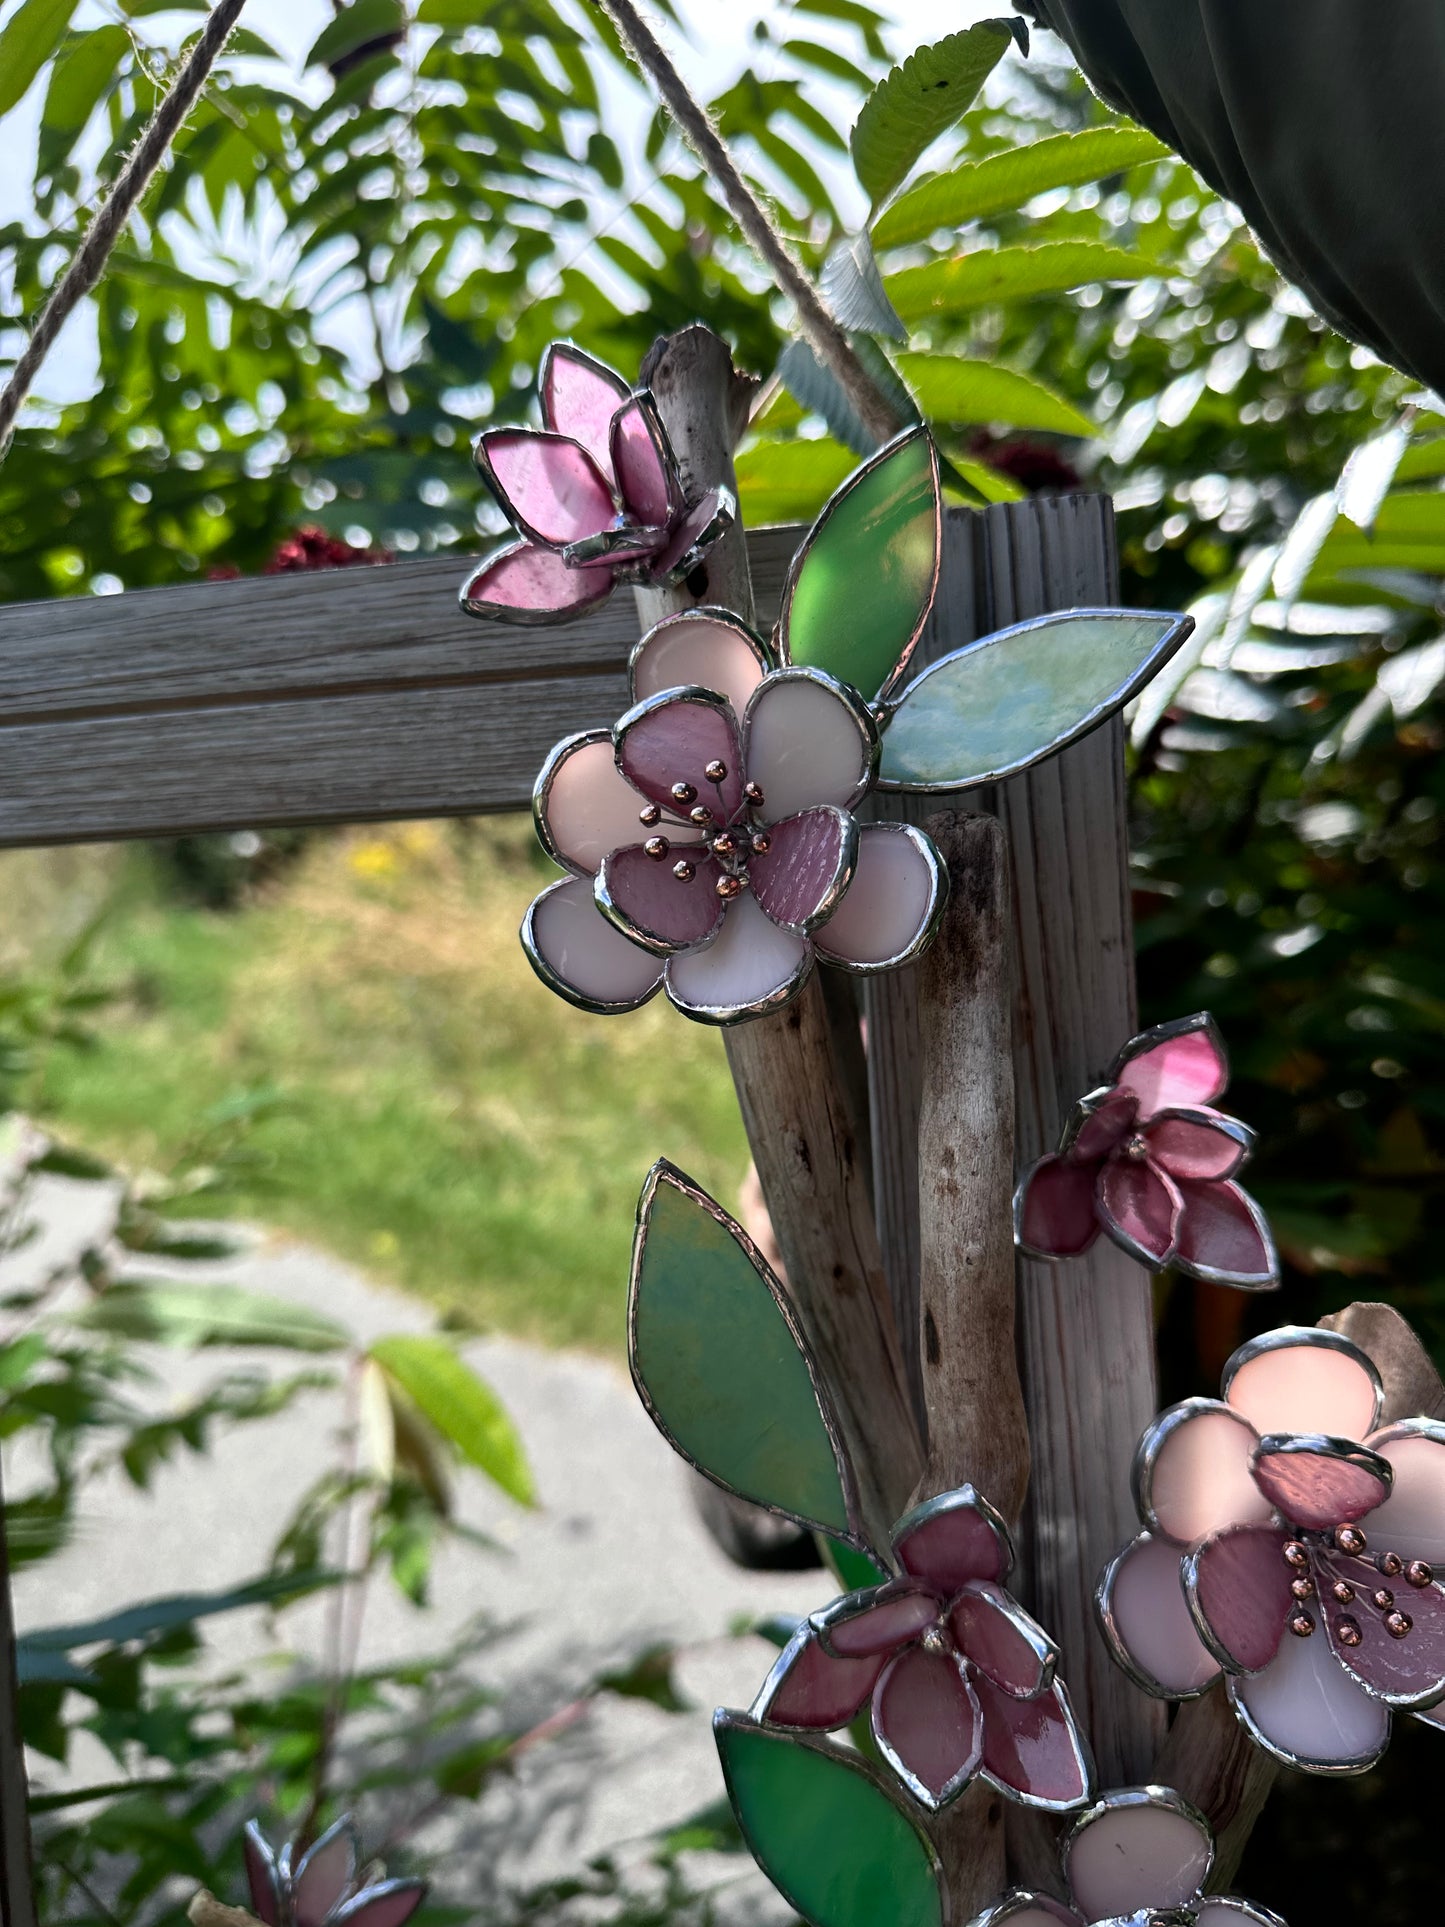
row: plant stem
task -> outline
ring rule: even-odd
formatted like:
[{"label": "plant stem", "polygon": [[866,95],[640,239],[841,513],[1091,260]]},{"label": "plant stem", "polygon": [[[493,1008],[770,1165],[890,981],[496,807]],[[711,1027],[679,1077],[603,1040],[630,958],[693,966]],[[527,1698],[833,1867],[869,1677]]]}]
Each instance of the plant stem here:
[{"label": "plant stem", "polygon": [[51,347],[75,307],[100,281],[110,254],[190,111],[242,9],[245,0],[219,0],[201,34],[123,168],[111,192],[92,221],[72,261],[46,303],[0,397],[0,461],[8,451],[16,418]]},{"label": "plant stem", "polygon": [[658,91],[697,156],[720,189],[745,238],[795,305],[801,334],[840,383],[868,432],[882,444],[906,426],[859,359],[845,332],[790,251],[781,233],[745,180],[722,137],[632,0],[598,0]]}]

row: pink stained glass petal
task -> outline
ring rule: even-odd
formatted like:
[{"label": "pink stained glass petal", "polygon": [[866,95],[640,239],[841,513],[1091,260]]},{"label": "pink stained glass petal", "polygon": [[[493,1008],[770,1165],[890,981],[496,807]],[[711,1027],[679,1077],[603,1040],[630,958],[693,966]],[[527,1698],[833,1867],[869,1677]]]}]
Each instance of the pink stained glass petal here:
[{"label": "pink stained glass petal", "polygon": [[1285,1927],[1278,1915],[1257,1908],[1239,1898],[1231,1896],[1210,1896],[1205,1899],[1195,1916],[1195,1927]]},{"label": "pink stained glass petal", "polygon": [[1213,1862],[1213,1843],[1207,1825],[1171,1801],[1135,1798],[1112,1805],[1106,1799],[1077,1825],[1064,1847],[1064,1867],[1072,1897],[1090,1922],[1129,1916],[1150,1910],[1166,1911],[1187,1906],[1197,1898]]},{"label": "pink stained glass petal", "polygon": [[665,619],[648,632],[634,652],[631,665],[633,702],[640,702],[670,689],[690,685],[712,689],[727,698],[737,716],[743,713],[752,694],[768,669],[760,642],[740,624],[724,616],[693,610]]},{"label": "pink stained glass petal", "polygon": [[349,1821],[341,1821],[321,1836],[300,1862],[295,1875],[293,1887],[293,1909],[296,1927],[317,1927],[335,1909],[354,1881],[359,1861],[358,1842]]},{"label": "pink stained glass petal", "polygon": [[1369,1447],[1391,1463],[1394,1475],[1391,1495],[1369,1521],[1370,1541],[1382,1549],[1398,1551],[1408,1559],[1421,1559],[1445,1570],[1445,1435],[1405,1428],[1391,1428],[1368,1439]]},{"label": "pink stained glass petal", "polygon": [[479,444],[479,459],[492,478],[508,513],[524,533],[547,545],[560,547],[607,529],[617,517],[612,493],[596,462],[580,444],[565,437],[546,435],[520,429],[504,429],[483,434]]},{"label": "pink stained glass petal", "polygon": [[1147,1118],[1160,1109],[1188,1106],[1212,1105],[1227,1087],[1228,1068],[1218,1036],[1210,1025],[1146,1046],[1119,1068],[1115,1083],[1138,1098],[1141,1117]]},{"label": "pink stained glass petal", "polygon": [[747,893],[730,903],[718,938],[709,946],[670,957],[666,971],[667,995],[678,1008],[705,1021],[724,1022],[784,1003],[804,983],[813,963],[809,941],[770,922]]},{"label": "pink stained glass petal", "polygon": [[660,959],[626,939],[598,910],[590,878],[569,878],[541,894],[532,905],[523,929],[523,945],[540,976],[562,995],[585,1008],[617,1012],[634,1009],[651,997],[663,979]]},{"label": "pink stained glass petal", "polygon": [[583,872],[593,875],[611,850],[633,844],[641,833],[639,814],[643,801],[617,769],[610,732],[603,730],[558,744],[539,779],[536,809],[544,842],[553,856]]},{"label": "pink stained glass petal", "polygon": [[1089,1795],[1092,1778],[1083,1743],[1064,1690],[1057,1682],[1033,1699],[1018,1699],[998,1689],[985,1676],[975,1674],[974,1685],[984,1719],[983,1769],[993,1782],[1024,1803],[1062,1811],[1081,1804]]},{"label": "pink stained glass petal", "polygon": [[461,606],[470,614],[493,621],[528,624],[565,621],[579,618],[604,603],[611,594],[614,578],[610,565],[571,569],[551,550],[523,540],[509,545],[489,556],[467,581],[461,593]]},{"label": "pink stained glass petal", "polygon": [[610,429],[611,465],[626,513],[643,526],[667,528],[681,507],[674,471],[666,450],[665,435],[651,402],[635,395],[617,412]]},{"label": "pink stained glass petal", "polygon": [[933,1593],[904,1582],[883,1588],[855,1610],[828,1618],[825,1628],[826,1641],[834,1653],[847,1658],[891,1653],[901,1644],[913,1639],[941,1617],[942,1604]]},{"label": "pink stained glass petal", "polygon": [[666,545],[658,551],[649,564],[649,574],[654,581],[666,581],[680,574],[684,576],[703,561],[712,546],[726,534],[735,521],[735,505],[729,493],[715,489],[705,494],[697,504],[685,512],[674,528]]},{"label": "pink stained glass petal", "polygon": [[1030,1698],[1043,1691],[1052,1678],[1058,1652],[1040,1626],[1001,1588],[991,1582],[971,1582],[955,1600],[950,1611],[950,1624],[956,1644],[970,1663],[1004,1691],[1018,1697]]},{"label": "pink stained glass petal", "polygon": [[875,1687],[872,1705],[872,1731],[886,1759],[931,1806],[941,1804],[961,1791],[978,1769],[982,1755],[983,1729],[978,1700],[959,1660],[951,1654],[931,1654],[912,1644],[887,1663]]},{"label": "pink stained glass petal", "polygon": [[1230,1694],[1257,1740],[1291,1764],[1327,1769],[1362,1769],[1374,1763],[1387,1744],[1390,1730],[1389,1707],[1364,1692],[1338,1662],[1327,1640],[1317,1632],[1307,1637],[1285,1636],[1275,1661],[1261,1673],[1230,1683]]},{"label": "pink stained glass petal", "polygon": [[1142,1131],[1151,1160],[1177,1180],[1186,1179],[1205,1180],[1229,1178],[1238,1170],[1246,1155],[1246,1144],[1215,1120],[1223,1115],[1203,1111],[1166,1113],[1153,1119]]},{"label": "pink stained glass petal", "polygon": [[854,874],[843,901],[817,933],[820,955],[860,969],[885,967],[914,955],[933,923],[941,882],[934,865],[936,861],[904,826],[875,824],[860,828]]},{"label": "pink stained glass petal", "polygon": [[[672,813],[684,816],[694,807],[707,807],[719,823],[732,820],[743,806],[742,754],[737,723],[730,706],[721,698],[679,691],[636,706],[619,722],[614,733],[619,768],[634,787]],[[707,766],[721,762],[727,774],[716,783],[706,775]],[[673,796],[674,785],[687,785],[694,794],[684,803]]]},{"label": "pink stained glass petal", "polygon": [[1295,1601],[1290,1587],[1297,1574],[1286,1562],[1282,1553],[1289,1535],[1275,1526],[1246,1526],[1227,1529],[1205,1541],[1190,1558],[1187,1584],[1197,1613],[1219,1658],[1239,1672],[1258,1673],[1276,1657]]},{"label": "pink stained glass petal", "polygon": [[[1387,1580],[1360,1561],[1326,1555],[1315,1560],[1321,1589],[1320,1615],[1339,1662],[1364,1685],[1393,1704],[1402,1706],[1439,1700],[1445,1693],[1445,1588],[1436,1583],[1414,1588],[1403,1576]],[[1339,1580],[1355,1588],[1356,1599],[1348,1604],[1337,1603],[1328,1589]],[[1411,1623],[1402,1637],[1391,1633],[1385,1621],[1391,1612],[1401,1614]],[[1374,1594],[1380,1590],[1393,1601],[1388,1607],[1374,1604]],[[1342,1626],[1351,1640],[1358,1633],[1358,1642],[1349,1645],[1341,1635]]]},{"label": "pink stained glass petal", "polygon": [[1095,1195],[1105,1229],[1130,1253],[1151,1266],[1163,1266],[1173,1258],[1181,1206],[1180,1194],[1172,1181],[1146,1160],[1117,1156],[1106,1162],[1099,1173]]},{"label": "pink stained glass petal", "polygon": [[848,813],[829,807],[819,807],[768,826],[768,850],[751,858],[748,873],[756,902],[774,922],[799,931],[810,931],[830,914],[841,890],[847,887],[858,844],[858,833]]},{"label": "pink stained glass petal", "polygon": [[1134,1541],[1112,1568],[1102,1602],[1111,1641],[1123,1663],[1141,1677],[1147,1689],[1167,1697],[1195,1696],[1219,1676],[1219,1663],[1202,1643],[1189,1611],[1181,1580],[1179,1548],[1145,1533]]},{"label": "pink stained glass petal", "polygon": [[876,734],[865,712],[828,679],[811,671],[781,670],[767,677],[753,694],[745,720],[748,778],[761,787],[767,819],[774,822],[824,802],[849,809],[868,787],[876,745]]},{"label": "pink stained glass petal", "polygon": [[[597,897],[625,934],[658,954],[686,949],[709,939],[721,926],[727,907],[717,894],[718,867],[703,845],[673,843],[661,860],[652,858],[641,843],[608,853],[597,878]],[[684,861],[692,872],[689,878],[679,878],[673,867]]]},{"label": "pink stained glass petal", "polygon": [[814,1633],[808,1631],[795,1640],[776,1666],[758,1716],[771,1724],[829,1732],[850,1722],[867,1704],[888,1655],[883,1654],[851,1659],[836,1658],[827,1653]]},{"label": "pink stained glass petal", "polygon": [[1098,1095],[1096,1100],[1086,1099],[1080,1108],[1081,1113],[1066,1152],[1072,1161],[1086,1163],[1100,1160],[1117,1147],[1133,1128],[1138,1112],[1138,1102],[1133,1093],[1115,1088]]},{"label": "pink stained glass petal", "polygon": [[397,1880],[385,1882],[366,1890],[344,1906],[336,1916],[335,1927],[403,1927],[419,1907],[427,1892],[426,1882]]},{"label": "pink stained glass petal", "polygon": [[1056,1927],[1056,1923],[1063,1923],[1065,1927],[1087,1927],[1081,1916],[1047,1895],[1021,1893],[1005,1904],[1002,1910],[994,1910],[984,1917],[988,1927]]},{"label": "pink stained glass petal", "polygon": [[1390,1487],[1379,1468],[1344,1457],[1338,1452],[1309,1450],[1289,1439],[1275,1440],[1267,1437],[1256,1454],[1254,1472],[1257,1485],[1286,1519],[1306,1529],[1326,1530],[1342,1522],[1358,1520],[1381,1504]]},{"label": "pink stained glass petal", "polygon": [[613,416],[632,394],[624,378],[567,343],[556,343],[547,351],[542,371],[541,398],[543,421],[548,428],[580,442],[604,471],[610,460],[610,432]]},{"label": "pink stained glass petal", "polygon": [[1246,1192],[1233,1180],[1199,1181],[1180,1177],[1176,1182],[1183,1202],[1175,1262],[1183,1269],[1207,1279],[1263,1288],[1277,1281],[1278,1263],[1264,1218]]},{"label": "pink stained glass petal", "polygon": [[1268,1522],[1273,1509],[1255,1485],[1251,1460],[1259,1439],[1250,1424],[1218,1401],[1191,1400],[1162,1414],[1140,1445],[1139,1493],[1148,1523],[1183,1548],[1209,1534],[1237,1524]]},{"label": "pink stained glass petal", "polygon": [[894,1530],[893,1549],[904,1571],[919,1578],[943,1597],[950,1597],[974,1579],[1002,1581],[1011,1563],[1011,1550],[999,1526],[971,1493],[964,1490],[924,1504],[906,1515]]},{"label": "pink stained glass petal", "polygon": [[1097,1166],[1077,1164],[1062,1156],[1052,1154],[1039,1161],[1027,1175],[1022,1186],[1018,1208],[1018,1238],[1028,1251],[1045,1257],[1066,1258],[1082,1254],[1093,1245],[1101,1228],[1096,1202]]},{"label": "pink stained glass petal", "polygon": [[252,1911],[263,1923],[263,1927],[279,1927],[280,1902],[275,1873],[274,1860],[254,1820],[248,1823],[243,1834],[243,1855]]},{"label": "pink stained glass petal", "polygon": [[1363,1439],[1374,1429],[1380,1400],[1378,1381],[1360,1355],[1314,1328],[1287,1328],[1241,1347],[1225,1368],[1225,1396],[1230,1407],[1250,1422],[1260,1434],[1299,1433]]}]

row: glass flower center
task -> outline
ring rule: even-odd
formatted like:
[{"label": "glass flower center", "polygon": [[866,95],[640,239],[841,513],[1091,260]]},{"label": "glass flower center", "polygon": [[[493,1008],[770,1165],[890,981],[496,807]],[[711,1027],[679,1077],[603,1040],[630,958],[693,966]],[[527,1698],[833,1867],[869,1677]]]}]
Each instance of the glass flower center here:
[{"label": "glass flower center", "polygon": [[[730,771],[720,758],[705,766],[697,783],[680,780],[671,786],[671,809],[650,802],[638,814],[643,826],[654,831],[643,845],[649,858],[664,863],[672,853],[672,842],[659,826],[681,830],[694,848],[699,841],[720,870],[715,891],[725,902],[738,897],[749,884],[748,867],[751,857],[765,855],[771,846],[771,835],[759,815],[767,800],[757,783],[745,784],[741,806],[728,815],[724,787]],[[672,873],[680,883],[691,883],[696,873],[695,862],[681,855],[672,863]]]},{"label": "glass flower center", "polygon": [[[1414,1619],[1397,1599],[1394,1583],[1403,1579],[1407,1588],[1422,1590],[1434,1582],[1433,1568],[1424,1560],[1407,1561],[1392,1550],[1371,1555],[1366,1534],[1356,1522],[1348,1521],[1320,1532],[1300,1531],[1283,1546],[1283,1559],[1292,1572],[1291,1591],[1294,1601],[1288,1622],[1289,1630],[1298,1637],[1309,1637],[1316,1628],[1316,1613],[1325,1616],[1338,1644],[1348,1649],[1360,1646],[1363,1640],[1362,1615],[1375,1614],[1390,1637],[1402,1641],[1413,1631]],[[1338,1569],[1342,1561],[1347,1563],[1348,1577]]]}]

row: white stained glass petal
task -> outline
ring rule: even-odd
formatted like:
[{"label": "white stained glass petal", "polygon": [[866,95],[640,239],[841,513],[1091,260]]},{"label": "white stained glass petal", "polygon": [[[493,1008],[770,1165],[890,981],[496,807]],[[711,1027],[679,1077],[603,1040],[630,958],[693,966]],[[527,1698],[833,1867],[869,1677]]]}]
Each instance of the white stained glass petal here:
[{"label": "white stained glass petal", "polygon": [[610,732],[558,746],[538,782],[537,810],[553,855],[592,874],[612,850],[633,845],[644,835],[639,813],[646,802],[617,769]]},{"label": "white stained glass petal", "polygon": [[1185,1905],[1197,1896],[1213,1859],[1212,1842],[1198,1820],[1170,1805],[1133,1802],[1107,1807],[1082,1822],[1065,1844],[1065,1870],[1076,1906],[1090,1921],[1129,1915],[1143,1908],[1171,1909]]},{"label": "white stained glass petal", "polygon": [[847,808],[866,790],[872,765],[873,742],[857,710],[825,680],[809,673],[783,671],[768,677],[755,693],[748,716],[745,745],[746,775],[764,794],[763,813],[771,823],[824,802]]},{"label": "white stained glass petal", "polygon": [[1257,1735],[1284,1757],[1304,1765],[1341,1768],[1371,1764],[1387,1743],[1390,1727],[1390,1710],[1357,1687],[1334,1657],[1327,1639],[1318,1630],[1309,1637],[1284,1636],[1277,1658],[1260,1673],[1229,1682],[1231,1697],[1243,1707]]},{"label": "white stained glass petal", "polygon": [[1445,1440],[1420,1433],[1392,1435],[1388,1431],[1371,1442],[1371,1448],[1389,1461],[1395,1474],[1390,1497],[1369,1517],[1369,1535],[1380,1549],[1400,1550],[1405,1559],[1422,1559],[1445,1570]]},{"label": "white stained glass petal", "polygon": [[645,1001],[662,981],[662,962],[627,939],[598,910],[590,879],[570,877],[536,898],[524,926],[524,947],[547,981],[572,1001],[609,1011],[630,1010]]},{"label": "white stained glass petal", "polygon": [[1161,1424],[1162,1442],[1157,1449],[1147,1481],[1148,1506],[1160,1529],[1184,1546],[1228,1525],[1269,1521],[1273,1508],[1256,1486],[1250,1468],[1250,1456],[1258,1441],[1253,1429],[1225,1408],[1201,1401],[1195,1408],[1181,1413],[1177,1424]]},{"label": "white stained glass petal", "polygon": [[922,790],[967,787],[1025,768],[1102,721],[1132,695],[1174,651],[1192,626],[1190,619],[1173,614],[1117,610],[1086,610],[1060,613],[1008,628],[977,640],[931,666],[905,689],[884,727],[880,786]]},{"label": "white stained glass petal", "polygon": [[1202,1644],[1190,1614],[1180,1576],[1180,1550],[1165,1540],[1141,1537],[1124,1555],[1115,1569],[1107,1607],[1116,1633],[1131,1662],[1147,1679],[1173,1697],[1195,1695],[1219,1675],[1219,1663]]},{"label": "white stained glass petal", "polygon": [[1251,1351],[1229,1372],[1226,1396],[1229,1406],[1250,1421],[1259,1433],[1304,1433],[1363,1440],[1375,1426],[1378,1403],[1376,1380],[1353,1353],[1319,1341],[1308,1329],[1301,1329],[1298,1340]]},{"label": "white stained glass petal", "polygon": [[668,961],[666,975],[669,996],[684,1012],[723,1021],[774,1001],[781,1002],[804,980],[813,958],[808,940],[773,924],[749,894],[742,895],[729,906],[719,937],[707,948],[675,955]]},{"label": "white stained glass petal", "polygon": [[758,643],[738,624],[701,612],[688,612],[659,622],[634,650],[631,667],[633,702],[639,702],[666,689],[687,686],[702,686],[726,696],[738,717],[744,714],[748,700],[766,672],[766,663],[760,659]]},{"label": "white stained glass petal", "polygon": [[861,966],[881,966],[906,955],[920,938],[932,918],[942,880],[933,860],[906,826],[868,825],[860,830],[855,875],[839,908],[817,933],[814,940],[821,955]]},{"label": "white stained glass petal", "polygon": [[1205,1900],[1196,1915],[1196,1927],[1284,1927],[1278,1916],[1266,1910],[1256,1908],[1243,1900],[1227,1896],[1215,1896]]}]

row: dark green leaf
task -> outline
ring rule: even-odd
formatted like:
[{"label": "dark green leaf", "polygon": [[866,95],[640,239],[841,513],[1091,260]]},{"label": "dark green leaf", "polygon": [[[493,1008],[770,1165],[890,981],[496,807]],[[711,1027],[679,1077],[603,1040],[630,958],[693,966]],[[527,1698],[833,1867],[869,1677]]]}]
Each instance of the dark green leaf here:
[{"label": "dark green leaf", "polygon": [[45,62],[55,50],[75,8],[76,0],[23,0],[21,5],[0,33],[0,115],[8,113],[24,95]]},{"label": "dark green leaf", "polygon": [[980,22],[929,46],[919,48],[886,76],[865,102],[851,136],[852,157],[859,180],[875,210],[902,182],[925,150],[970,108],[984,82],[1011,43],[1024,33],[1022,21],[1002,19]]}]

